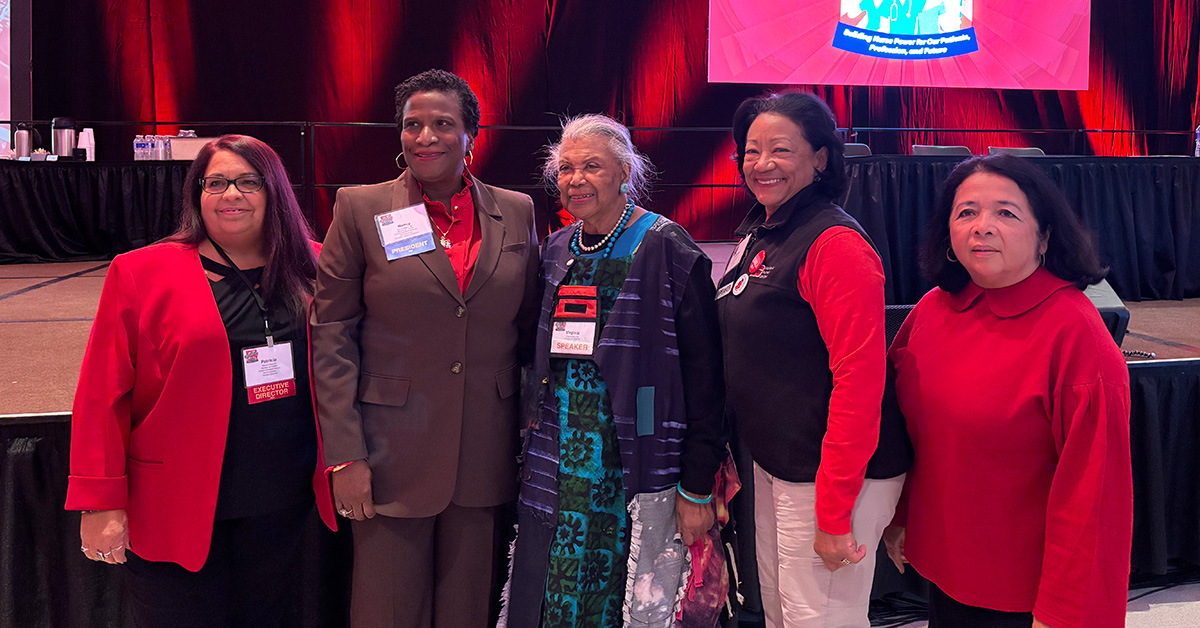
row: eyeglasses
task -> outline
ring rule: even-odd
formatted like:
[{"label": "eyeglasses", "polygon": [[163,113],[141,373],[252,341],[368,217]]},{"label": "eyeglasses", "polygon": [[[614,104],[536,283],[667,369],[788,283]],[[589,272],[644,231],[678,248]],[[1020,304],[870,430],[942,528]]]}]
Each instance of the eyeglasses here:
[{"label": "eyeglasses", "polygon": [[264,185],[264,180],[262,176],[258,175],[244,175],[232,180],[217,176],[200,178],[199,181],[201,188],[204,192],[211,194],[224,194],[232,183],[237,190],[244,194],[250,194],[260,191]]}]

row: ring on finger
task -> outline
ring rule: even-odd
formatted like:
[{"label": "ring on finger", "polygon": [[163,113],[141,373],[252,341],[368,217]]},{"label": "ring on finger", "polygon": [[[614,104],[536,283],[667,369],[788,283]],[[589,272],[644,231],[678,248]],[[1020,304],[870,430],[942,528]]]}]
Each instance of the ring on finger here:
[{"label": "ring on finger", "polygon": [[853,562],[846,558],[842,558],[840,562],[844,565],[851,565],[852,563]]}]

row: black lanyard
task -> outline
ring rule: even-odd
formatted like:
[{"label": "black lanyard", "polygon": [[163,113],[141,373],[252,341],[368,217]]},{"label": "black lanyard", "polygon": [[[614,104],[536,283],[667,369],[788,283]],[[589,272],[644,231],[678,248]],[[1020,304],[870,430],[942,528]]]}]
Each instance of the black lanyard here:
[{"label": "black lanyard", "polygon": [[210,238],[207,239],[226,262],[235,272],[237,276],[250,292],[263,318],[267,344],[268,347],[274,347],[274,342],[273,335],[271,331],[268,316],[268,311],[264,299],[255,288],[253,284],[222,248]]}]

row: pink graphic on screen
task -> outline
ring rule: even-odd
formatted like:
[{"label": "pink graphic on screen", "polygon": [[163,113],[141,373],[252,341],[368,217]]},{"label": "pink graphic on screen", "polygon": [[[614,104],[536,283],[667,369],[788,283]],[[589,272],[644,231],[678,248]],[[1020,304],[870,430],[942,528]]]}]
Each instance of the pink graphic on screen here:
[{"label": "pink graphic on screen", "polygon": [[1088,55],[1090,36],[1090,0],[762,0],[710,0],[709,82],[746,83],[921,86],[1065,90],[1085,90],[1088,86]]},{"label": "pink graphic on screen", "polygon": [[[11,116],[11,6],[10,0],[0,0],[0,120],[8,120]],[[9,125],[0,125],[0,150],[7,149],[11,143],[11,129]]]}]

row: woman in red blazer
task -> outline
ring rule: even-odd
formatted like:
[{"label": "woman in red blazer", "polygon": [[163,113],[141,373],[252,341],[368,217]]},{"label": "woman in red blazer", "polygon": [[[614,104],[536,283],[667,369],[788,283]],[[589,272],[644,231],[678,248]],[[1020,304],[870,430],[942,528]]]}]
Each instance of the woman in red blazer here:
[{"label": "woman in red blazer", "polygon": [[203,147],[184,181],[183,211],[179,230],[163,242],[116,257],[109,268],[81,371],[72,417],[71,469],[66,508],[81,511],[81,550],[90,559],[125,566],[137,625],[282,625],[288,597],[294,593],[303,528],[318,500],[325,521],[333,521],[310,392],[306,308],[312,294],[317,250],[277,154],[263,142],[247,136],[224,136]]}]

